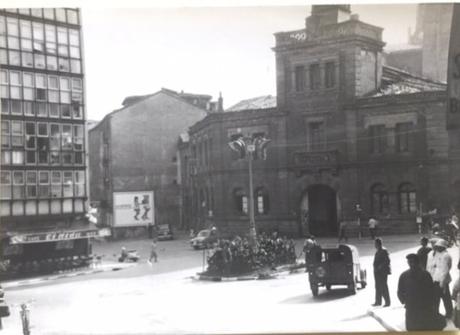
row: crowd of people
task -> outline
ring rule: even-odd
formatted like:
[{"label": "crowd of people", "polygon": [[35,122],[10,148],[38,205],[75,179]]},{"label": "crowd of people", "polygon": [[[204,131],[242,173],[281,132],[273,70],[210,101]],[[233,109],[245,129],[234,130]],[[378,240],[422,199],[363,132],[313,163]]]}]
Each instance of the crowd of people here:
[{"label": "crowd of people", "polygon": [[[452,258],[448,251],[449,245],[446,240],[439,238],[430,239],[423,237],[420,242],[421,246],[417,251],[406,256],[409,269],[403,272],[399,277],[397,295],[400,302],[404,305],[406,310],[405,321],[407,330],[442,330],[446,325],[446,320],[453,319],[455,325],[460,328],[460,278],[456,281],[451,295],[450,286],[452,279],[450,273],[452,266]],[[380,306],[384,301],[384,307],[390,306],[391,302],[386,278],[391,274],[390,255],[380,238],[375,238],[375,244],[376,252],[374,257],[375,299],[373,306]],[[439,309],[442,300],[445,314],[441,316]],[[452,300],[456,301],[457,306],[454,310]],[[460,271],[460,263],[456,266]]]},{"label": "crowd of people", "polygon": [[207,273],[226,275],[232,275],[246,273],[264,268],[272,268],[279,265],[290,264],[295,263],[297,257],[295,249],[295,241],[284,236],[280,237],[276,232],[269,236],[265,233],[260,233],[253,244],[249,239],[245,237],[236,236],[232,239],[222,239],[218,240],[211,252],[211,254],[208,258],[208,266]]}]

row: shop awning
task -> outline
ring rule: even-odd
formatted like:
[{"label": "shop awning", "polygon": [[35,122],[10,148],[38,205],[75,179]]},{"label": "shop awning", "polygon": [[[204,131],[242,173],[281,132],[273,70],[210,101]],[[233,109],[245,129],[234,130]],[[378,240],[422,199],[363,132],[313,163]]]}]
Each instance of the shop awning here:
[{"label": "shop awning", "polygon": [[17,233],[9,232],[11,244],[21,244],[40,243],[57,241],[70,240],[83,239],[88,238],[110,236],[110,231],[107,227],[102,229],[94,229],[64,230],[60,230],[43,232],[39,232]]}]

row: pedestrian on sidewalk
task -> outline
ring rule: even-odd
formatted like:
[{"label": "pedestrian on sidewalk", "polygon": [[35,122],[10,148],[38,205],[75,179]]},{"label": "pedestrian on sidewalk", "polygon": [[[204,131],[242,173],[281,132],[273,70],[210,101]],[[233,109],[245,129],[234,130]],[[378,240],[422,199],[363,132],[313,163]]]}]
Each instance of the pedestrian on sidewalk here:
[{"label": "pedestrian on sidewalk", "polygon": [[409,269],[403,272],[399,278],[397,295],[401,303],[404,304],[406,310],[405,317],[406,331],[412,331],[435,330],[441,330],[445,327],[446,323],[442,316],[439,319],[437,311],[434,305],[434,300],[435,290],[433,281],[430,274],[421,267],[419,256],[415,254],[410,254],[406,256]]},{"label": "pedestrian on sidewalk", "polygon": [[368,224],[370,235],[372,240],[375,240],[377,231],[378,222],[375,218],[371,217],[369,220]]},{"label": "pedestrian on sidewalk", "polygon": [[[460,278],[459,276],[455,282],[452,293],[452,299],[455,301],[454,318],[453,317],[454,325],[458,328],[460,328]],[[460,260],[457,266],[457,267],[460,271]]]},{"label": "pedestrian on sidewalk", "polygon": [[385,302],[384,307],[390,306],[390,299],[387,281],[388,279],[388,275],[391,274],[390,262],[390,258],[387,249],[383,247],[382,239],[376,238],[374,243],[375,245],[376,251],[373,264],[375,283],[375,303],[371,306],[380,306],[382,303],[382,297]]},{"label": "pedestrian on sidewalk", "polygon": [[156,264],[157,260],[158,262],[157,245],[157,240],[155,237],[152,241],[151,247],[151,251],[149,260],[149,264],[152,264],[152,258]]},{"label": "pedestrian on sidewalk", "polygon": [[346,244],[348,242],[347,229],[347,221],[342,220],[340,223],[339,228],[339,237],[338,241],[339,243],[343,240],[344,240]]},{"label": "pedestrian on sidewalk", "polygon": [[426,270],[427,260],[428,255],[431,251],[433,249],[429,247],[428,244],[428,238],[426,237],[422,237],[420,241],[421,247],[418,249],[417,254],[421,268],[425,270]]},{"label": "pedestrian on sidewalk", "polygon": [[453,309],[449,284],[451,280],[450,271],[452,264],[452,259],[447,250],[448,245],[446,240],[439,239],[436,243],[432,252],[429,253],[427,261],[427,270],[431,275],[435,285],[435,305],[438,311],[441,298],[446,312],[445,317],[450,318],[452,317]]}]

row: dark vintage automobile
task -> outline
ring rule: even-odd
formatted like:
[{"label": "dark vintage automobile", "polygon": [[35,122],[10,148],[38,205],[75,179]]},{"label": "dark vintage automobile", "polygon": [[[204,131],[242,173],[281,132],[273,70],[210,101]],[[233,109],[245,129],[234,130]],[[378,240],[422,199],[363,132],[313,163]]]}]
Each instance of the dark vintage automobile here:
[{"label": "dark vintage automobile", "polygon": [[318,246],[313,247],[307,257],[307,262],[306,266],[308,271],[311,290],[314,297],[318,296],[319,288],[325,286],[328,291],[334,285],[345,285],[352,294],[356,294],[357,285],[360,284],[362,289],[366,287],[366,270],[360,268],[359,255],[357,248],[351,245],[340,244],[337,248],[322,248]]},{"label": "dark vintage automobile", "polygon": [[158,240],[173,240],[174,238],[174,237],[171,225],[169,224],[160,224],[158,227],[158,237],[157,235]]}]

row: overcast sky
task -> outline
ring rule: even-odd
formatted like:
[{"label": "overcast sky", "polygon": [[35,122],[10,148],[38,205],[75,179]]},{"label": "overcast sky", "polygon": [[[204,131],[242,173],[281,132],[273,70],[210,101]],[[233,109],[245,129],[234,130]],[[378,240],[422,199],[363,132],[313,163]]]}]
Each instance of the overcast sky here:
[{"label": "overcast sky", "polygon": [[[273,50],[275,32],[300,29],[304,27],[306,18],[310,12],[310,6],[273,7],[243,7],[145,8],[82,8],[83,19],[87,107],[88,119],[100,120],[108,113],[120,107],[123,99],[127,96],[153,93],[165,87],[173,90],[212,95],[215,100],[222,91],[225,109],[243,99],[269,94],[275,95],[275,60]],[[403,44],[407,42],[408,28],[415,27],[416,5],[368,5],[354,4],[351,12],[359,14],[361,20],[384,28],[384,40],[389,44]]]}]

